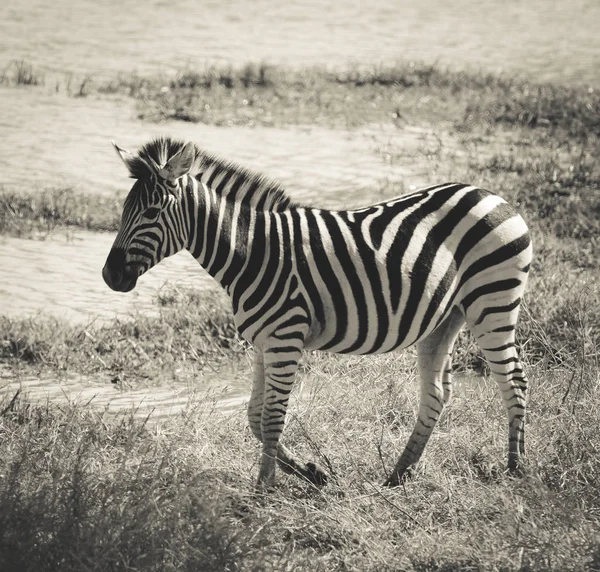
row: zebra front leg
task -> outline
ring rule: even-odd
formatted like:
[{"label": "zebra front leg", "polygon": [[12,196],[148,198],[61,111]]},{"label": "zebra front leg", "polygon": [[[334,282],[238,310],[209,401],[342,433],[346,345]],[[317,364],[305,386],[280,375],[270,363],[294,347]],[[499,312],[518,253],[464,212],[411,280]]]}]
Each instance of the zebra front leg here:
[{"label": "zebra front leg", "polygon": [[328,480],[328,474],[321,466],[316,463],[311,461],[304,463],[300,462],[285,446],[280,443],[278,448],[277,459],[279,467],[286,473],[298,476],[319,487],[327,484]]},{"label": "zebra front leg", "polygon": [[290,359],[289,352],[283,358],[281,352],[267,351],[267,364],[265,368],[265,354],[258,347],[255,352],[252,393],[248,410],[249,424],[254,435],[263,445],[263,449],[258,483],[259,487],[273,485],[275,478],[275,461],[284,472],[298,476],[318,486],[326,485],[328,476],[324,469],[314,462],[303,463],[287,448],[279,442],[284,424],[287,407],[300,356],[299,349],[294,359]]}]

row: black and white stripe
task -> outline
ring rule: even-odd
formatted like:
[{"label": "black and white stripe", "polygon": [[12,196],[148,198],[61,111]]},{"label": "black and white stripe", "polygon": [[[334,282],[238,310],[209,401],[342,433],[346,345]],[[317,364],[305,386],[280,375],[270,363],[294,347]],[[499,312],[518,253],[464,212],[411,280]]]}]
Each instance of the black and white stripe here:
[{"label": "black and white stripe", "polygon": [[322,484],[327,476],[315,463],[302,463],[279,442],[290,394],[303,348],[353,354],[385,353],[417,343],[422,390],[418,420],[405,450],[386,483],[396,486],[419,459],[434,426],[451,394],[451,351],[459,331],[466,322],[481,347],[500,389],[509,415],[509,470],[518,471],[524,452],[524,419],[527,382],[515,346],[515,326],[532,256],[531,240],[525,222],[502,198],[476,187],[457,183],[437,185],[364,208],[335,211],[296,205],[275,182],[208,154],[193,145],[160,138],[146,145],[136,157],[117,147],[132,176],[137,179],[125,203],[121,227],[102,274],[112,289],[130,291],[141,274],[164,258],[185,247],[231,296],[235,321],[241,335],[256,346],[253,389],[249,407],[250,427],[264,446],[258,483],[268,486],[274,482],[276,458],[283,469]]}]

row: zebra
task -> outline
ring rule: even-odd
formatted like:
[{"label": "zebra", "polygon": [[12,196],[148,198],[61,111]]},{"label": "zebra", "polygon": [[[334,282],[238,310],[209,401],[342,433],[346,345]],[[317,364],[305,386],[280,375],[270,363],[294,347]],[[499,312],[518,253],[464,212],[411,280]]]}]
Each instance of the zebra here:
[{"label": "zebra", "polygon": [[416,344],[420,379],[420,400],[416,423],[405,448],[383,485],[398,486],[412,473],[452,392],[452,351],[459,332],[465,324],[478,343],[498,385],[508,417],[508,473],[521,474],[523,467],[527,381],[515,341],[515,328],[532,258],[531,238],[524,219],[499,196],[474,186],[460,183],[435,184],[367,207],[345,210],[328,210],[296,204],[276,181],[202,150],[194,144],[160,136],[144,145],[136,155],[113,145],[135,181],[125,200],[120,227],[101,274],[107,285],[117,292],[131,291],[140,276],[165,258],[185,248],[230,296],[236,329],[254,348],[252,390],[248,405],[248,420],[252,433],[262,445],[257,488],[269,489],[275,484],[276,466],[320,486],[326,484],[329,474],[315,462],[302,462],[280,441],[291,391],[303,349],[362,355],[389,352]]}]

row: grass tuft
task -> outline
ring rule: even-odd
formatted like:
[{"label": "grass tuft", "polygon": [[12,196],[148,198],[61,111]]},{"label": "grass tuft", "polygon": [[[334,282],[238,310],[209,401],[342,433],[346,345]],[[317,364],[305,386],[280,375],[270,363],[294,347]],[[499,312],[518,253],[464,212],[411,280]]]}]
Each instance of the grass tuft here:
[{"label": "grass tuft", "polygon": [[575,88],[551,84],[537,85],[526,82],[516,82],[502,86],[499,93],[486,94],[480,98],[475,98],[469,102],[465,111],[465,123],[474,120],[481,122],[482,118],[489,122],[534,128],[548,129],[552,132],[559,130],[573,137],[581,138],[596,137],[600,136],[600,96],[597,90],[590,88]]},{"label": "grass tuft", "polygon": [[29,238],[34,236],[43,237],[61,229],[70,228],[99,231],[116,231],[119,227],[120,221],[121,201],[100,196],[81,193],[77,193],[70,188],[49,188],[36,193],[26,193],[10,191],[0,187],[0,234]]},{"label": "grass tuft", "polygon": [[61,320],[38,316],[30,318],[11,318],[0,315],[0,361],[15,365],[25,365],[86,373],[104,372],[120,378],[135,379],[155,377],[157,372],[186,366],[201,368],[211,363],[230,359],[245,352],[244,346],[237,334],[229,308],[221,293],[202,293],[172,289],[158,294],[157,315],[138,315],[131,319],[122,319],[106,325],[73,325]]},{"label": "grass tuft", "polygon": [[501,193],[521,208],[529,223],[537,226],[545,232],[561,238],[572,238],[586,240],[597,238],[600,233],[600,169],[595,150],[585,151],[576,149],[572,152],[547,152],[538,154],[518,152],[492,155],[482,166],[479,162],[476,167],[487,169],[502,187]]},{"label": "grass tuft", "polygon": [[190,435],[183,423],[166,440],[146,429],[144,423],[126,415],[114,419],[87,411],[79,406],[53,407],[49,405],[36,407],[18,401],[0,420],[0,431],[4,442],[0,487],[0,568],[7,571],[54,570],[236,570],[246,557],[248,532],[230,527],[231,503],[226,485],[212,471],[196,472],[193,468]]},{"label": "grass tuft", "polygon": [[34,69],[33,65],[25,60],[14,60],[7,65],[0,76],[0,85],[15,86],[36,86],[44,84],[44,79],[42,75]]}]

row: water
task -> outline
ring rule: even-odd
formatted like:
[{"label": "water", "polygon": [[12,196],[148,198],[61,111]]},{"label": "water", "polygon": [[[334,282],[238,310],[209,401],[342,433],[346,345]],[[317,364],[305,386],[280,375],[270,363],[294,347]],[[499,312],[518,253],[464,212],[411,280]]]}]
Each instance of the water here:
[{"label": "water", "polygon": [[16,58],[27,58],[42,69],[107,77],[116,73],[172,71],[188,65],[197,66],[207,62],[236,63],[261,60],[294,65],[328,64],[343,65],[352,62],[388,62],[399,59],[423,61],[456,67],[474,67],[495,72],[503,70],[537,79],[598,84],[600,37],[596,31],[600,22],[600,3],[596,0],[465,0],[416,2],[412,0],[309,0],[282,2],[275,0],[229,0],[225,2],[214,0],[108,0],[101,2],[90,0],[60,0],[50,3],[40,0],[4,0],[0,5],[0,64]]},{"label": "water", "polygon": [[7,367],[0,365],[0,397],[10,400],[16,393],[34,403],[78,404],[111,414],[130,412],[134,417],[143,418],[149,417],[154,422],[184,412],[191,404],[210,403],[222,410],[230,410],[239,409],[246,400],[249,375],[247,371],[241,371],[235,367],[223,367],[219,372],[203,371],[193,380],[181,380],[175,379],[168,382],[146,387],[140,384],[133,388],[123,389],[104,378],[88,376],[75,373],[61,373],[45,372],[39,375],[25,374],[17,375]]},{"label": "water", "polygon": [[160,134],[193,141],[212,152],[280,179],[292,193],[301,193],[304,200],[325,199],[330,207],[335,194],[389,179],[399,180],[408,175],[418,175],[425,179],[422,165],[398,164],[390,165],[385,156],[387,147],[402,148],[413,152],[435,147],[437,143],[434,132],[412,127],[399,129],[392,126],[350,131],[313,127],[281,129],[277,128],[219,127],[175,121],[152,124],[135,119],[134,104],[128,99],[115,101],[98,98],[70,98],[33,90],[0,88],[3,113],[0,117],[0,150],[0,171],[4,188],[14,190],[72,186],[82,192],[113,196],[118,192],[123,194],[132,186],[126,170],[116,155],[110,141],[115,140],[120,146],[134,151],[153,137]]},{"label": "water", "polygon": [[113,239],[110,234],[78,233],[56,233],[43,241],[4,237],[0,237],[0,307],[4,315],[16,317],[20,316],[51,315],[73,322],[108,322],[117,317],[124,318],[139,312],[151,313],[156,310],[155,301],[156,294],[167,282],[174,286],[214,289],[213,280],[186,251],[167,259],[140,279],[137,288],[128,294],[111,291],[101,277],[101,271]]}]

